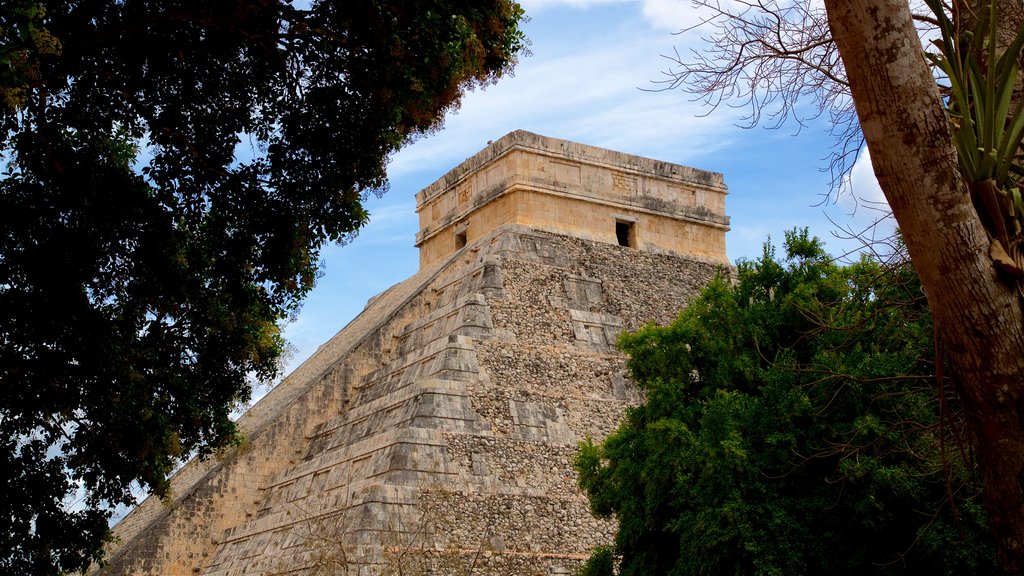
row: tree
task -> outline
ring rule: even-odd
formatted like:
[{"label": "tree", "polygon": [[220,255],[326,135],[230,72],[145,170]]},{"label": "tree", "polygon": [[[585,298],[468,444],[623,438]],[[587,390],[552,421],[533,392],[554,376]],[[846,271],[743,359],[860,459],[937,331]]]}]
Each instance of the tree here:
[{"label": "tree", "polygon": [[991,238],[975,208],[960,166],[938,90],[917,43],[917,37],[904,2],[827,2],[830,26],[846,67],[858,113],[878,180],[904,235],[958,378],[980,463],[990,523],[997,540],[1003,571],[1015,575],[1024,571],[1024,465],[1024,310],[1016,280],[1000,275],[990,255]]},{"label": "tree", "polygon": [[[737,283],[719,277],[667,327],[647,326],[620,339],[632,378],[646,393],[645,403],[628,411],[622,426],[600,445],[585,441],[575,463],[595,514],[616,516],[619,525],[613,550],[622,574],[861,574],[876,573],[995,574],[995,552],[974,481],[974,466],[968,443],[961,442],[963,423],[949,375],[936,372],[932,318],[913,269],[905,259],[887,265],[866,257],[849,267],[838,267],[805,231],[787,233],[785,261],[779,262],[768,244],[760,260],[739,263]],[[611,552],[604,550],[592,558],[584,574],[610,573]]]},{"label": "tree", "polygon": [[[275,374],[283,345],[277,325],[294,312],[316,279],[321,246],[350,238],[368,218],[361,202],[368,193],[384,193],[387,157],[411,138],[437,128],[445,112],[456,106],[463,90],[490,83],[509,71],[526,42],[519,28],[524,11],[512,0],[470,3],[439,0],[313,2],[306,8],[285,0],[184,1],[130,0],[7,0],[0,11],[0,148],[0,379],[0,573],[44,573],[81,569],[99,559],[112,507],[130,501],[133,481],[161,496],[168,490],[167,475],[187,454],[205,455],[236,437],[229,410],[250,398],[250,378],[267,380]],[[69,508],[66,500],[80,490],[83,501]]]},{"label": "tree", "polygon": [[[878,180],[899,226],[934,313],[941,339],[957,377],[982,471],[990,525],[995,535],[1004,572],[1015,574],[1024,573],[1024,485],[1018,480],[1024,476],[1024,319],[1018,273],[1003,266],[994,246],[999,234],[988,213],[980,215],[971,189],[980,185],[963,172],[949,125],[962,125],[956,114],[976,112],[970,105],[957,111],[957,102],[944,97],[925,58],[915,19],[906,0],[825,0],[824,7],[831,41],[838,49],[843,70]],[[982,85],[991,65],[1012,43],[1024,23],[1024,4],[1018,0],[932,2],[951,17],[957,32],[980,40],[972,44]],[[742,3],[754,11],[779,12],[776,2]],[[996,198],[1005,208],[1000,218],[1017,219],[1011,202]],[[1015,75],[1012,103],[1022,102],[1020,74]],[[937,25],[941,19],[935,14],[917,18]],[[1013,183],[997,193],[1008,199]],[[1011,59],[1020,62],[1020,54],[1014,52]],[[764,59],[781,57],[765,52]],[[995,34],[987,33],[994,21]]]}]

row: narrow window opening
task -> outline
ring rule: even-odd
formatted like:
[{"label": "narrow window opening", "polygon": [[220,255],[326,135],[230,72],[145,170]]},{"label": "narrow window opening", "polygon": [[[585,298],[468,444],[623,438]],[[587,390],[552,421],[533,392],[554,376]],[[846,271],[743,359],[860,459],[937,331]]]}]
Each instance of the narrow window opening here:
[{"label": "narrow window opening", "polygon": [[464,229],[455,233],[455,247],[457,250],[462,248],[466,246],[467,242],[467,237],[465,228]]},{"label": "narrow window opening", "polygon": [[616,235],[618,243],[621,246],[635,248],[635,241],[634,226],[632,222],[616,221]]}]

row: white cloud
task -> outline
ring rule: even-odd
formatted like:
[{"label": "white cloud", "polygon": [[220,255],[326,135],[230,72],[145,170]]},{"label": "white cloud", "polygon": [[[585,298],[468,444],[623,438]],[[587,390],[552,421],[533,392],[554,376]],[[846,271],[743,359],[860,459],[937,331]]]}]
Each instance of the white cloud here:
[{"label": "white cloud", "polygon": [[370,213],[370,222],[368,226],[373,226],[377,229],[382,231],[400,227],[410,221],[417,221],[417,215],[415,209],[415,202],[408,198],[401,198],[401,202],[384,203],[383,201],[373,202],[367,202],[365,205]]},{"label": "white cloud", "polygon": [[693,7],[690,0],[644,0],[643,4],[642,13],[645,18],[654,28],[674,32],[689,29],[701,23],[706,14],[703,10]]},{"label": "white cloud", "polygon": [[649,91],[662,76],[664,61],[661,57],[678,38],[647,27],[639,16],[610,24],[602,37],[589,37],[584,44],[548,44],[540,37],[533,56],[520,63],[515,76],[464,97],[461,109],[446,120],[444,129],[405,148],[389,165],[389,174],[393,181],[412,174],[424,173],[423,187],[441,175],[436,170],[437,165],[453,166],[511,130],[523,129],[558,138],[571,139],[598,146],[684,163],[691,158],[700,158],[728,143],[720,134],[737,122],[740,112],[724,107],[711,116],[700,116],[708,110],[680,91]]},{"label": "white cloud", "polygon": [[[696,28],[700,25],[714,19],[720,15],[719,11],[701,5],[693,0],[643,0],[642,14],[651,26],[658,29],[675,33],[683,31],[692,31],[700,33]],[[713,4],[723,11],[737,13],[750,8],[736,0],[709,0],[709,4]]]},{"label": "white cloud", "polygon": [[854,247],[886,239],[894,233],[896,224],[887,201],[873,171],[869,152],[865,147],[850,172],[843,190],[838,199],[838,207],[844,212],[843,216],[832,216],[841,229],[837,233],[841,235],[855,235],[859,238]]},{"label": "white cloud", "polygon": [[629,2],[633,0],[520,0],[520,3],[529,15],[548,9],[559,7],[569,7],[579,9],[587,9],[593,7],[598,7],[609,4]]},{"label": "white cloud", "polygon": [[851,170],[846,191],[840,196],[840,203],[852,214],[863,210],[879,212],[889,212],[889,206],[880,186],[874,174],[869,151],[865,147]]}]

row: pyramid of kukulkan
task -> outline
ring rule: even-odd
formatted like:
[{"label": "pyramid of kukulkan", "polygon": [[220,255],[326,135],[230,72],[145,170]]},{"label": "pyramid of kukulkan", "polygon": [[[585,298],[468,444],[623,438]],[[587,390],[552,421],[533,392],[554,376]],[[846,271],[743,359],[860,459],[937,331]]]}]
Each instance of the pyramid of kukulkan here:
[{"label": "pyramid of kukulkan", "polygon": [[621,331],[670,321],[703,284],[727,266],[725,190],[722,175],[516,130],[494,142],[418,193],[420,271],[370,300],[364,311],[238,420],[246,442],[216,458],[189,462],[174,476],[169,500],[146,499],[119,523],[102,573],[178,575],[321,574],[572,574],[598,544],[611,543],[615,523],[592,517],[571,465],[579,442],[586,437],[604,438],[641,395],[625,376],[625,358],[613,346]]}]

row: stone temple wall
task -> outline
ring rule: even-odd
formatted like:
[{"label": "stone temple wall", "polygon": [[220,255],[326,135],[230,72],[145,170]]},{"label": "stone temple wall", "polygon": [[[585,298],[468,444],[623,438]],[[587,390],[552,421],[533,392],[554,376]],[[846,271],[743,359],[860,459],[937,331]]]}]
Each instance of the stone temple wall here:
[{"label": "stone temple wall", "polygon": [[[125,519],[132,532],[119,527],[122,541],[103,573],[194,574],[571,574],[594,546],[611,542],[613,524],[590,516],[585,497],[578,491],[572,461],[578,442],[589,435],[599,439],[608,434],[639,394],[625,377],[624,358],[612,346],[619,332],[650,322],[666,323],[720,268],[713,264],[507,225],[460,252],[433,273],[418,276],[371,301],[363,315],[377,321],[356,320],[334,339],[356,341],[302,391],[289,393],[290,403],[252,429],[246,445],[207,464],[204,476],[144,517]],[[347,337],[347,330],[363,330],[360,338]]]},{"label": "stone temple wall", "polygon": [[608,243],[618,243],[617,227],[626,225],[629,245],[644,251],[665,252],[727,265],[725,238],[729,220],[725,213],[726,187],[721,174],[517,130],[507,134],[457,166],[417,194],[420,229],[415,238],[423,268],[431,265],[506,223]]}]

